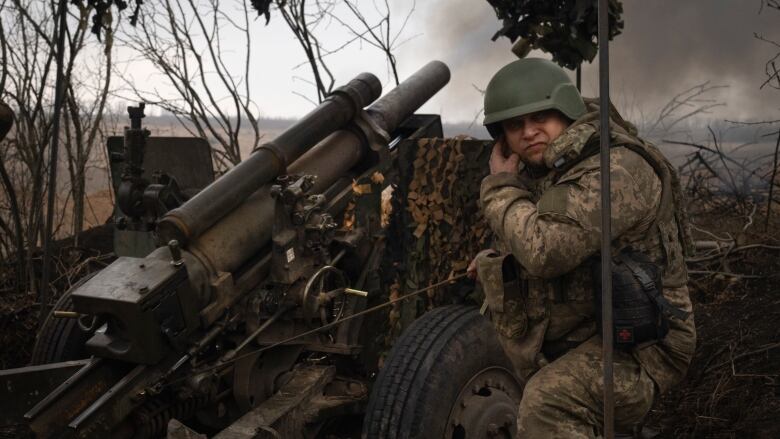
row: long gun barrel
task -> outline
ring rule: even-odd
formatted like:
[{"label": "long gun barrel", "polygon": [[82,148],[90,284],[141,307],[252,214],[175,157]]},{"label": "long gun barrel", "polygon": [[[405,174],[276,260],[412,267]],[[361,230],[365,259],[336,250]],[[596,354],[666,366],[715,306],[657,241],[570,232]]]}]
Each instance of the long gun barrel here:
[{"label": "long gun barrel", "polygon": [[[335,132],[306,153],[288,168],[289,173],[311,174],[319,176],[312,191],[322,191],[347,174],[362,158],[369,149],[370,138],[378,131],[385,133],[392,132],[419,107],[428,100],[450,80],[449,68],[442,62],[432,61],[422,68],[368,108],[362,118],[361,129],[346,129]],[[273,219],[273,201],[268,192],[268,187],[264,187],[254,193],[243,203],[194,240],[188,250],[195,254],[214,271],[233,272],[270,241]]]},{"label": "long gun barrel", "polygon": [[315,109],[272,141],[261,146],[248,158],[180,207],[169,212],[159,223],[158,232],[165,241],[175,239],[184,244],[204,231],[233,209],[261,186],[271,181],[279,175],[294,161],[315,144],[331,133],[346,126],[362,108],[377,99],[381,93],[381,84],[375,76],[369,73],[362,73],[346,85],[339,88]]}]

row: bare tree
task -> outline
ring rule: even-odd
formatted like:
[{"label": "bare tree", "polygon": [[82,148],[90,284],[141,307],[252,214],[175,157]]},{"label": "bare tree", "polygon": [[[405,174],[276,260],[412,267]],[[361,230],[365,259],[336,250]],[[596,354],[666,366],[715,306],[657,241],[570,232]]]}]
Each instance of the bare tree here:
[{"label": "bare tree", "polygon": [[683,123],[696,116],[708,114],[712,109],[726,105],[711,96],[717,91],[729,87],[722,85],[712,85],[707,81],[682,91],[673,96],[667,103],[648,118],[642,117],[639,128],[642,133],[649,138],[656,139],[662,139],[672,135],[676,135],[681,133],[674,131]]},{"label": "bare tree", "polygon": [[[758,33],[754,31],[754,37],[759,40],[775,48],[775,54],[767,60],[764,67],[766,78],[764,82],[760,85],[761,90],[766,87],[780,91],[780,71],[777,66],[778,60],[780,57],[780,43],[773,39]],[[769,190],[766,199],[766,205],[765,230],[769,229],[773,203],[776,203],[774,191],[777,181],[778,172],[780,165],[780,130],[767,133],[763,136],[776,136],[774,152],[772,155],[772,166],[768,173],[769,178],[768,181]],[[756,126],[756,127],[773,126],[780,123],[780,119],[773,119],[769,118],[765,120],[745,122],[743,121],[726,121],[734,124]],[[765,7],[776,11],[780,11],[780,2],[777,0],[760,0],[759,14],[762,13]]]},{"label": "bare tree", "polygon": [[[311,69],[313,80],[317,93],[318,102],[322,102],[332,90],[335,83],[335,78],[323,58],[328,53],[323,48],[315,32],[316,28],[322,24],[327,15],[327,10],[333,6],[328,3],[321,3],[315,0],[313,11],[307,9],[307,0],[276,0],[276,7],[304,51],[308,63]],[[304,94],[295,93],[307,99]]]},{"label": "bare tree", "polygon": [[[765,64],[765,68],[766,80],[761,84],[760,88],[768,87],[780,90],[780,71],[777,66],[777,61],[780,56],[780,43],[771,38],[765,36],[754,31],[754,37],[757,39],[774,47],[776,51],[775,55],[768,59]],[[780,3],[776,0],[762,0],[759,15],[763,10],[764,6],[780,11]]]},{"label": "bare tree", "polygon": [[[776,41],[768,39],[756,33],[755,37],[774,46],[777,50],[774,56],[767,61],[765,65],[766,81],[760,86],[762,88],[767,85],[775,89],[780,90],[780,72],[777,67],[776,61],[780,58],[780,44]],[[772,211],[772,207],[774,192],[778,170],[780,154],[780,129],[775,134],[777,138],[773,156],[773,163],[771,171],[769,194],[767,200],[767,212],[765,224],[765,229],[768,230]],[[762,0],[762,9],[765,3],[767,7],[780,11],[780,3],[776,0]],[[772,124],[780,123],[780,119],[766,122]]]},{"label": "bare tree", "polygon": [[[296,38],[304,52],[306,60],[297,67],[308,64],[312,74],[312,82],[317,92],[317,98],[320,103],[332,90],[335,80],[327,62],[327,58],[357,43],[364,43],[381,51],[385,57],[389,74],[398,85],[399,81],[397,61],[395,54],[398,47],[415,36],[400,40],[417,3],[413,2],[397,30],[391,26],[391,9],[389,1],[372,2],[373,10],[362,9],[355,0],[336,1],[332,0],[317,0],[308,3],[304,0],[276,0],[275,6]],[[347,38],[330,48],[323,46],[318,35],[328,31],[331,21],[335,21],[349,33]],[[303,93],[294,92],[312,103]]]},{"label": "bare tree", "polygon": [[[83,52],[110,53],[111,45],[104,45],[96,39],[86,40],[93,7],[76,2],[69,10],[66,29],[67,44],[63,54],[63,77],[55,78],[56,36],[60,30],[56,19],[57,2],[44,2],[33,0],[3,0],[0,4],[0,47],[4,61],[0,67],[0,100],[8,104],[15,114],[13,130],[0,146],[0,224],[7,237],[0,241],[0,259],[5,260],[14,256],[17,269],[16,285],[18,289],[30,285],[36,289],[33,262],[36,247],[45,240],[44,208],[47,191],[63,191],[63,187],[70,187],[58,196],[60,201],[55,218],[59,225],[72,216],[74,231],[79,232],[83,224],[84,184],[86,165],[97,142],[97,128],[100,124],[109,84],[108,75],[97,81],[80,76],[90,74],[79,61]],[[53,115],[54,87],[56,81],[65,84],[66,115],[61,126],[61,141],[65,146],[65,162],[69,170],[70,184],[50,189],[46,170],[61,163],[51,163],[47,157],[54,122]],[[68,210],[64,201],[73,198],[73,210]],[[86,89],[84,84],[100,84],[96,89]],[[83,78],[76,82],[71,81],[76,77]],[[110,13],[103,19],[110,20]]]},{"label": "bare tree", "polygon": [[[250,98],[249,86],[252,45],[248,5],[242,0],[228,2],[213,0],[203,1],[187,0],[175,1],[165,0],[160,2],[146,5],[141,9],[136,29],[129,29],[122,43],[134,50],[152,65],[164,82],[164,87],[150,87],[131,75],[122,74],[125,85],[135,98],[158,106],[176,116],[184,128],[194,135],[210,139],[217,168],[223,170],[242,161],[239,134],[246,120],[252,133],[252,149],[258,146],[262,136],[257,125],[256,106]],[[240,65],[228,63],[226,53],[237,52],[240,59]],[[237,13],[227,13],[229,4]]]},{"label": "bare tree", "polygon": [[[116,37],[151,64],[157,73],[153,83],[159,83],[158,77],[165,79],[157,88],[126,73],[121,73],[126,88],[134,98],[156,105],[176,116],[183,127],[193,134],[210,140],[217,167],[223,170],[239,162],[241,158],[239,135],[245,120],[252,132],[251,149],[258,147],[261,137],[256,116],[258,110],[250,97],[249,78],[256,77],[251,70],[252,34],[249,11],[253,7],[270,18],[271,0],[251,3],[244,0],[223,1],[165,0],[155,4],[147,4],[139,11],[137,29],[128,29],[128,37]],[[275,13],[280,14],[304,51],[319,103],[331,92],[336,80],[325,58],[358,41],[365,41],[381,49],[387,57],[389,69],[397,82],[397,63],[392,51],[400,44],[399,37],[414,8],[408,13],[399,31],[391,32],[389,2],[384,2],[384,9],[375,6],[382,17],[373,25],[355,2],[346,2],[338,14],[334,10],[343,2],[294,0],[278,0],[273,3]],[[327,30],[327,25],[334,17],[354,35],[331,51],[323,46],[318,34]],[[231,59],[240,58],[240,63],[231,64],[225,56],[231,50]],[[342,14],[351,16],[355,23],[337,17]],[[294,92],[313,103],[317,103],[305,94]]]},{"label": "bare tree", "polygon": [[391,25],[391,8],[388,0],[384,0],[381,5],[377,2],[373,2],[374,9],[379,18],[375,22],[363,11],[359,8],[355,0],[342,0],[341,4],[349,11],[356,24],[350,23],[350,19],[346,17],[342,18],[332,9],[328,9],[328,15],[350,31],[354,38],[349,43],[356,40],[364,42],[380,50],[385,56],[389,70],[396,84],[399,84],[397,65],[397,60],[394,53],[399,46],[409,39],[398,41],[415,9],[417,2],[413,2],[397,31],[393,31]]},{"label": "bare tree", "polygon": [[[70,79],[66,86],[64,123],[65,133],[63,144],[65,148],[73,206],[72,232],[78,244],[78,235],[83,230],[85,213],[87,167],[94,154],[95,147],[103,144],[106,140],[101,129],[104,122],[104,116],[111,85],[111,70],[114,33],[112,26],[112,15],[110,10],[100,15],[103,40],[101,50],[92,57],[99,68],[92,70],[87,62],[80,63],[85,67],[79,75],[69,75]],[[85,25],[89,20],[91,11],[89,7],[83,4],[75,4],[73,9],[79,24],[72,33],[68,29],[67,38],[70,53],[80,53],[86,45],[95,42],[86,40],[87,29]]]}]

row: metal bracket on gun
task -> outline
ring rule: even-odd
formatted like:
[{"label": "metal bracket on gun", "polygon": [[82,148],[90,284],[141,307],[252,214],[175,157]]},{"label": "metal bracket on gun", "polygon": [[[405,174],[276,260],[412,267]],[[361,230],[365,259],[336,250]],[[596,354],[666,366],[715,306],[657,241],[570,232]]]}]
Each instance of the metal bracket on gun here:
[{"label": "metal bracket on gun", "polygon": [[[215,370],[229,365],[243,358],[260,353],[309,335],[326,330],[356,318],[372,313],[401,301],[411,298],[426,292],[451,283],[467,276],[467,273],[463,273],[409,293],[403,296],[389,300],[380,304],[322,326],[293,336],[278,342],[240,355],[234,356],[218,364],[195,371],[192,375],[200,374],[211,370]],[[166,383],[169,385],[187,378],[185,377]],[[362,295],[363,291],[353,290],[353,294]]]},{"label": "metal bracket on gun", "polygon": [[390,135],[381,127],[377,123],[365,110],[361,110],[354,118],[353,123],[364,136],[370,149],[380,154],[386,151],[386,146],[390,140]]}]

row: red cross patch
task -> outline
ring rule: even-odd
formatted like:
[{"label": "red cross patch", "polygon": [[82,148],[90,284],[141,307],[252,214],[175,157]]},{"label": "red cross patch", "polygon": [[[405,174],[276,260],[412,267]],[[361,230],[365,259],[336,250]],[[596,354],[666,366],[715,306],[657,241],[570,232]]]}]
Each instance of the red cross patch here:
[{"label": "red cross patch", "polygon": [[633,332],[632,328],[622,327],[624,328],[616,328],[616,337],[618,343],[631,343],[634,339]]}]

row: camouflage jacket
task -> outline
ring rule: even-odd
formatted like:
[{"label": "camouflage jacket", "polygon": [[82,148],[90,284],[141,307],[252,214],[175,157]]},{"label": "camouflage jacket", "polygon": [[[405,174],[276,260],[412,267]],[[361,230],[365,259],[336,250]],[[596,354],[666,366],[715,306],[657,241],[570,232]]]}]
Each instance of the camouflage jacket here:
[{"label": "camouflage jacket", "polygon": [[[544,154],[545,163],[552,170],[541,176],[534,176],[528,168],[516,173],[502,173],[485,177],[481,187],[480,202],[486,219],[497,238],[499,253],[513,256],[519,264],[519,294],[503,296],[502,269],[490,271],[491,266],[507,266],[501,256],[478,266],[493,321],[501,336],[502,343],[519,373],[527,377],[547,361],[540,353],[544,344],[563,341],[574,345],[596,334],[593,281],[591,273],[591,261],[600,251],[600,175],[598,154],[587,155],[582,152],[598,144],[598,110],[589,102],[592,111],[572,124],[563,134],[550,144]],[[673,306],[688,311],[692,310],[687,288],[687,275],[684,260],[686,233],[683,203],[673,168],[656,148],[638,139],[632,126],[613,112],[612,117],[611,186],[613,253],[630,246],[647,254],[664,269],[664,295]],[[695,327],[691,316],[684,321],[671,318],[669,335],[658,343],[634,349],[633,354],[663,392],[681,379],[687,369],[695,349]],[[502,290],[498,295],[490,293],[497,288]]]}]

